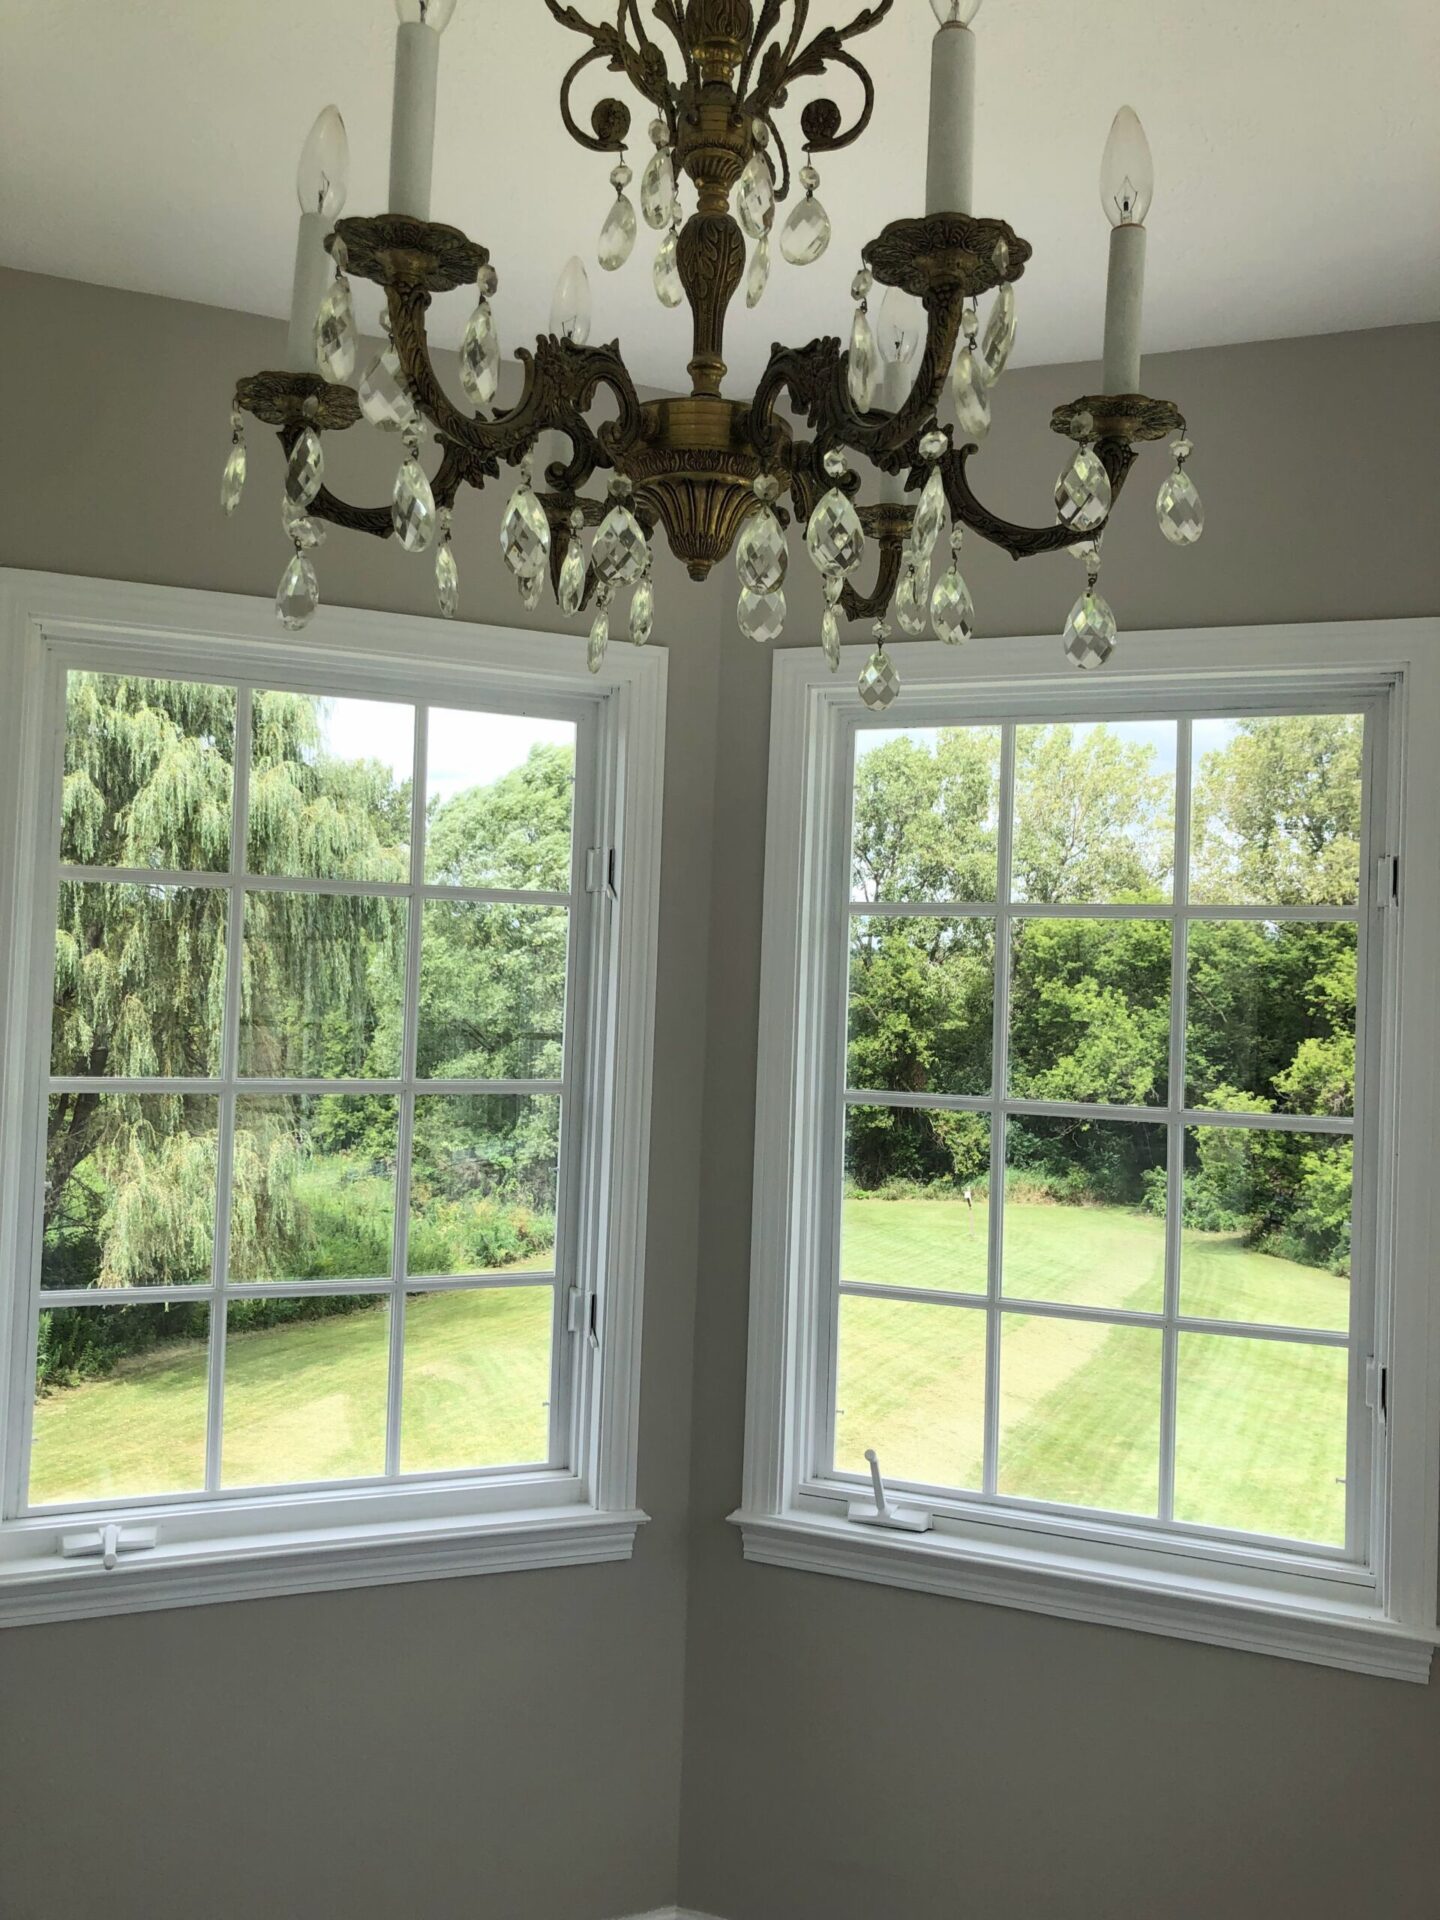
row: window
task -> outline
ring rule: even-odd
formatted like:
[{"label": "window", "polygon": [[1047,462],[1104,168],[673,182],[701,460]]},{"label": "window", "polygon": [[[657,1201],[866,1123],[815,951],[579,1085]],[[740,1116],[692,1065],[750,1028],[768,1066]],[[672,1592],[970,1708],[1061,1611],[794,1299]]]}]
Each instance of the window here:
[{"label": "window", "polygon": [[[611,1032],[625,996],[645,987],[651,820],[636,817],[659,709],[637,716],[628,673],[598,687],[528,638],[526,673],[359,660],[321,648],[78,640],[56,620],[32,643],[38,740],[32,808],[36,856],[23,903],[30,930],[31,1121],[11,1105],[6,1149],[19,1199],[7,1251],[14,1302],[3,1545],[17,1592],[57,1555],[87,1573],[91,1547],[149,1581],[166,1548],[329,1526],[331,1548],[373,1547],[397,1521],[493,1542],[548,1516],[573,1519],[607,1558],[635,1524],[626,1441],[599,1422],[609,1317],[632,1311],[638,1174],[609,1162],[617,1076],[641,1036]],[[618,880],[622,844],[637,940],[624,946]],[[637,756],[628,787],[616,772],[625,736]],[[614,1354],[615,1382],[633,1377],[633,1355]]]},{"label": "window", "polygon": [[[1416,1613],[1404,1619],[1395,1494],[1432,1446],[1433,1358],[1417,1368],[1416,1427],[1400,1432],[1396,1328],[1423,1313],[1431,1270],[1402,1263],[1395,1066],[1405,918],[1419,925],[1429,903],[1393,894],[1405,810],[1403,685],[1413,720],[1429,660],[1409,673],[1330,668],[1308,634],[1310,672],[1268,638],[1225,670],[1194,677],[1179,643],[1155,639],[1102,687],[1047,673],[1037,646],[1008,692],[972,680],[970,663],[913,648],[905,716],[875,720],[806,675],[809,662],[777,662],[752,1342],[752,1424],[744,1525],[751,1555],[1298,1651],[1275,1624],[1286,1608],[1373,1626],[1385,1643],[1345,1658],[1390,1669],[1401,1624],[1434,1639],[1434,1563],[1416,1555]],[[863,1524],[872,1451],[896,1495],[931,1520],[924,1533]],[[1429,1011],[1406,1001],[1407,1046],[1433,1044]],[[1433,1463],[1427,1504],[1409,1516],[1416,1535],[1433,1539]]]}]

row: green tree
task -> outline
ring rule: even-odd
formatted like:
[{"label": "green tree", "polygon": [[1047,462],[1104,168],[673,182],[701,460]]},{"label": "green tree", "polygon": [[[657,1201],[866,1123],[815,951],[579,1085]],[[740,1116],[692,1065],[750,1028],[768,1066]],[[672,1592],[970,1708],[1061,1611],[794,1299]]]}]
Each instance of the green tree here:
[{"label": "green tree", "polygon": [[1202,757],[1195,791],[1192,893],[1197,900],[1243,904],[1347,904],[1357,899],[1362,787],[1363,717],[1358,715],[1308,715],[1239,720],[1228,744]]},{"label": "green tree", "polygon": [[1159,901],[1167,896],[1174,855],[1173,782],[1155,769],[1153,747],[1125,739],[1102,726],[1077,728],[1064,724],[1017,728],[1014,872],[1017,898],[1039,903],[1129,903]]}]

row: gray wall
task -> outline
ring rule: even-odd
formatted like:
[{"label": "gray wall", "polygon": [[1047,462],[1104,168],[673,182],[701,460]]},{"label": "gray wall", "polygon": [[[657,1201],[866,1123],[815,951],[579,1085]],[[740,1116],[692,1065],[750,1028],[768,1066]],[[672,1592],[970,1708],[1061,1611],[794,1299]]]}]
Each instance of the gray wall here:
[{"label": "gray wall", "polygon": [[[639,1497],[654,1518],[629,1565],[373,1589],[0,1634],[0,1917],[62,1920],[103,1909],[117,1920],[497,1915],[498,1920],[603,1920],[681,1900],[730,1920],[1033,1920],[1350,1915],[1361,1905],[1432,1920],[1440,1876],[1440,1687],[1424,1689],[745,1564],[724,1516],[739,1499],[769,657],[733,631],[733,574],[697,592],[667,560],[659,570],[660,642],[673,632]],[[1151,384],[1189,410],[1212,524],[1193,555],[1166,548],[1148,515],[1159,459],[1153,454],[1107,553],[1106,588],[1128,627],[1434,612],[1440,603],[1431,512],[1438,328],[1184,355],[1153,365]],[[232,523],[215,506],[229,379],[277,358],[281,328],[246,316],[0,272],[0,364],[7,372],[0,563],[269,595],[286,554],[274,514],[279,454],[252,436],[251,490]],[[1051,405],[1089,388],[1093,369],[1008,375],[981,475],[1000,509],[1043,521],[1059,448],[1044,429]],[[1079,573],[1064,557],[1019,568],[978,550],[969,569],[984,633],[1059,630]],[[428,612],[429,568],[380,545],[335,535],[320,556],[322,590],[348,604]],[[462,503],[456,526],[464,616],[530,626],[496,559],[494,492]],[[332,467],[341,490],[384,498],[391,452],[357,432]],[[817,597],[807,581],[793,593],[792,639],[813,628]]]}]

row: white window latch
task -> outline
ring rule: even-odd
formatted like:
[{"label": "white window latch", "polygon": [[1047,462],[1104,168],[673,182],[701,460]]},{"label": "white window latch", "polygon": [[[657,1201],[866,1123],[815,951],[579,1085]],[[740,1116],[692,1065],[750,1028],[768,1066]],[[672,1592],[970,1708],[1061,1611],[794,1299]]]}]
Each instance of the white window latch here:
[{"label": "white window latch", "polygon": [[856,1523],[909,1532],[926,1532],[933,1528],[933,1514],[928,1508],[892,1503],[883,1479],[876,1452],[868,1449],[865,1456],[869,1464],[873,1490],[873,1500],[856,1500],[849,1502],[848,1519]]},{"label": "white window latch", "polygon": [[114,1570],[121,1554],[153,1550],[158,1543],[158,1529],[154,1527],[123,1527],[115,1523],[108,1523],[98,1529],[62,1535],[60,1547],[61,1555],[66,1558],[99,1557],[106,1570]]}]

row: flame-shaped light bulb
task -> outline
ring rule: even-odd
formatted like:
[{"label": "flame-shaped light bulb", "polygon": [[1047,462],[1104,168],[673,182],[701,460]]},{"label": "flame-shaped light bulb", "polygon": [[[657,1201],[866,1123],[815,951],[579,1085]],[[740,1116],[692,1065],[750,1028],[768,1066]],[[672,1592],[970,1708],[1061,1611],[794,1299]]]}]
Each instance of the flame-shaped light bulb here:
[{"label": "flame-shaped light bulb", "polygon": [[931,0],[932,10],[940,26],[956,25],[968,27],[980,10],[983,0]]},{"label": "flame-shaped light bulb", "polygon": [[438,34],[443,33],[455,11],[456,0],[395,0],[396,13],[402,24],[424,24]]},{"label": "flame-shaped light bulb", "polygon": [[343,119],[337,107],[331,104],[319,114],[304,144],[296,176],[297,196],[302,213],[317,212],[333,220],[344,208],[348,187],[348,141]]},{"label": "flame-shaped light bulb", "polygon": [[1151,151],[1142,124],[1133,109],[1126,105],[1116,114],[1103,155],[1100,185],[1102,206],[1112,226],[1143,226],[1153,199],[1154,173]]},{"label": "flame-shaped light bulb", "polygon": [[876,331],[877,346],[884,361],[901,366],[910,363],[918,349],[924,328],[924,313],[918,298],[893,285],[887,291],[881,304]]}]

